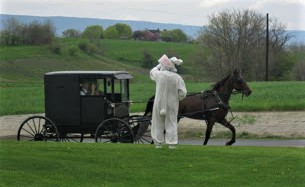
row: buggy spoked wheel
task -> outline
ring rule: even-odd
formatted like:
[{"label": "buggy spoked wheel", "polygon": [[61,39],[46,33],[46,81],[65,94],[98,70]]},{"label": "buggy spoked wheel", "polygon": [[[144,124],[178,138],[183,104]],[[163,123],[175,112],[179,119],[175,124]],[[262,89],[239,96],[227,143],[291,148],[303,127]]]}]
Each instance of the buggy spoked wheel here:
[{"label": "buggy spoked wheel", "polygon": [[60,141],[63,142],[83,142],[84,134],[70,133],[66,133],[61,135],[60,136]]},{"label": "buggy spoked wheel", "polygon": [[106,120],[99,125],[96,131],[95,136],[95,140],[96,142],[109,143],[133,143],[134,141],[134,135],[132,130],[130,126],[124,121],[120,119],[116,118],[113,118]]},{"label": "buggy spoked wheel", "polygon": [[20,126],[17,135],[17,140],[20,141],[59,141],[59,136],[58,131],[55,125],[52,121],[45,117],[41,116],[34,116],[27,118]]},{"label": "buggy spoked wheel", "polygon": [[139,144],[150,143],[148,144],[152,143],[151,132],[151,126],[150,117],[143,116],[139,115],[131,115],[129,119],[129,124],[131,127],[133,131],[135,138],[135,143]]}]

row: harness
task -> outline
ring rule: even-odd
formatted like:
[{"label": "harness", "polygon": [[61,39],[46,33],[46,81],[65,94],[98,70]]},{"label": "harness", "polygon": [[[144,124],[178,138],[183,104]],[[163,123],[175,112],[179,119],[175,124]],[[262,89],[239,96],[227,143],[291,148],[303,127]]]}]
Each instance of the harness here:
[{"label": "harness", "polygon": [[215,110],[215,108],[219,109],[219,107],[221,107],[225,109],[231,108],[230,107],[230,106],[224,102],[223,101],[219,95],[216,91],[217,90],[206,90],[208,91],[204,91],[202,96],[203,110],[204,108],[204,99],[206,99],[209,95],[213,95],[213,99],[214,97],[215,99],[216,104],[208,107],[206,111]]},{"label": "harness", "polygon": [[[186,96],[192,96],[200,94],[201,100],[201,110],[193,112],[187,113],[182,114],[184,115],[179,115],[178,118],[189,117],[196,115],[203,112],[203,116],[202,116],[204,120],[207,120],[206,112],[218,110],[221,108],[226,109],[224,110],[229,110],[232,116],[232,120],[230,120],[230,122],[236,118],[234,117],[230,106],[224,102],[223,101],[219,95],[216,90],[205,90],[207,91],[197,93],[193,93]],[[211,95],[215,100],[216,105],[206,106],[204,101]]]},{"label": "harness", "polygon": [[[218,110],[221,108],[225,109],[230,111],[232,118],[229,122],[233,121],[235,118],[232,111],[230,106],[224,102],[222,98],[227,97],[227,95],[219,94],[218,94],[216,90],[205,90],[207,91],[203,91],[195,93],[191,93],[187,94],[187,97],[193,96],[200,95],[201,101],[201,110],[196,111],[194,112],[184,113],[180,115],[178,115],[178,119],[180,119],[186,117],[191,117],[196,115],[200,113],[203,113],[203,117],[202,115],[203,120],[208,120],[206,114],[206,112]],[[211,94],[213,99],[215,99],[215,105],[207,106],[206,107],[204,102]],[[154,99],[152,99],[147,102],[149,103],[154,102]],[[237,94],[241,92],[239,91],[235,92],[233,92],[233,94]],[[132,102],[135,103],[145,103],[143,102]]]}]

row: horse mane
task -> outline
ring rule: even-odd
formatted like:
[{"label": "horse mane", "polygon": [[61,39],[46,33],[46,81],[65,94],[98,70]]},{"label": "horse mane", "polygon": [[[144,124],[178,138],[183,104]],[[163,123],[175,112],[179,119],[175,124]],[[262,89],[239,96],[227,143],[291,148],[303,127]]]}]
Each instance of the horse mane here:
[{"label": "horse mane", "polygon": [[222,85],[224,85],[225,82],[230,78],[231,74],[230,74],[224,78],[220,81],[212,85],[212,89],[215,90],[219,89]]}]

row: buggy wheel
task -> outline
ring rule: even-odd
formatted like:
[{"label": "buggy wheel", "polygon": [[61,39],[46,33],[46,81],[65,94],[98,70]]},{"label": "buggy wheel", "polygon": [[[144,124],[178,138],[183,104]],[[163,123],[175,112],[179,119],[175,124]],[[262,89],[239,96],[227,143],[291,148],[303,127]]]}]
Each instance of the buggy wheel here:
[{"label": "buggy wheel", "polygon": [[55,125],[52,121],[45,117],[41,116],[32,116],[23,121],[19,128],[17,135],[17,140],[20,141],[59,141],[59,136],[58,131]]},{"label": "buggy wheel", "polygon": [[131,127],[133,131],[135,137],[134,141],[138,144],[143,144],[147,143],[151,144],[152,143],[151,132],[151,122],[150,117],[138,115],[131,115],[129,119],[129,124]]},{"label": "buggy wheel", "polygon": [[95,140],[96,142],[109,143],[133,143],[134,141],[134,135],[132,130],[130,126],[124,121],[120,119],[116,118],[113,118],[106,120],[99,125],[96,131],[95,136]]},{"label": "buggy wheel", "polygon": [[75,133],[63,133],[65,134],[61,134],[60,137],[60,141],[63,142],[83,142],[84,135],[83,133],[79,134]]}]

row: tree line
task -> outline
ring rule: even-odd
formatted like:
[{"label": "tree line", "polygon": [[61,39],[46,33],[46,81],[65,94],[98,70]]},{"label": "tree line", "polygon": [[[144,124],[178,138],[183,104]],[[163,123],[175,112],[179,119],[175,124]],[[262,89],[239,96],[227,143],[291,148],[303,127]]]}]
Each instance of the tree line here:
[{"label": "tree line", "polygon": [[48,20],[43,23],[37,22],[39,21],[34,21],[28,24],[24,24],[20,22],[14,18],[9,18],[4,24],[4,28],[0,33],[0,43],[3,45],[15,45],[28,44],[32,45],[45,44],[49,44],[53,41],[55,37],[55,33],[56,29],[52,22]]},{"label": "tree line", "polygon": [[[165,30],[155,33],[146,29],[147,30],[135,31],[133,32],[130,26],[126,24],[118,23],[117,24],[110,26],[105,29],[100,25],[91,25],[86,27],[82,32],[78,30],[72,28],[66,30],[62,32],[62,37],[67,38],[80,38],[80,37],[89,39],[91,41],[95,41],[101,39],[139,39],[139,33],[142,37],[141,40],[151,40],[149,41],[161,40],[175,42],[186,42],[187,38],[186,34],[180,29],[169,30]],[[20,22],[14,18],[10,18],[4,22],[4,29],[0,33],[0,42],[2,45],[6,45],[35,44],[33,45],[42,44],[50,44],[54,40],[56,28],[50,20],[41,23],[36,20],[28,24],[24,24]],[[154,37],[150,37],[147,33],[148,32]]]},{"label": "tree line", "polygon": [[[209,75],[208,81],[218,80],[236,68],[240,68],[249,81],[264,81],[266,74],[265,60],[266,52],[266,16],[251,10],[226,10],[221,12],[213,14],[209,16],[209,23],[207,27],[203,27],[195,40],[199,45],[198,51],[187,60],[194,67],[192,73],[195,79],[199,79],[204,74]],[[285,31],[285,25],[279,22],[276,18],[272,18],[270,22],[269,39],[269,74],[270,80],[305,80],[305,49],[304,44],[287,46],[286,44],[293,35]],[[161,30],[150,31],[146,29],[141,31],[133,31],[129,25],[119,23],[105,28],[100,25],[93,25],[86,27],[83,32],[73,29],[68,29],[62,33],[62,37],[67,38],[87,38],[89,42],[84,42],[79,44],[79,48],[83,51],[89,54],[96,53],[103,54],[102,46],[100,42],[103,39],[129,39],[156,40],[161,39],[165,41],[176,42],[186,42],[189,40],[183,31],[179,29],[159,31]],[[0,34],[0,43],[6,45],[35,44],[47,44],[52,43],[55,37],[55,28],[51,21],[47,21],[43,23],[35,21],[28,24],[23,24],[12,18],[4,23],[4,28]],[[143,55],[147,65],[151,59],[151,54],[147,51]],[[157,32],[158,36],[152,35],[153,32]],[[76,50],[71,50],[72,54]]]},{"label": "tree line", "polygon": [[86,27],[83,33],[75,29],[68,29],[62,33],[64,38],[72,38],[83,37],[91,39],[130,39],[156,41],[160,40],[164,41],[175,42],[187,42],[188,38],[186,34],[180,29],[166,30],[166,29],[162,31],[158,29],[156,30],[147,30],[149,29],[132,31],[131,27],[127,24],[118,23],[110,26],[105,29],[99,25],[93,25]]},{"label": "tree line", "polygon": [[[266,72],[266,16],[251,10],[228,10],[209,16],[209,23],[208,27],[200,32],[198,40],[201,47],[201,52],[194,63],[201,64],[202,68],[198,68],[195,70],[206,73],[218,79],[233,71],[236,67],[240,68],[248,80],[257,81],[264,81],[267,72],[269,75],[269,80],[289,80],[291,79],[304,80],[304,76],[301,78],[300,74],[305,74],[305,68],[299,71],[297,67],[304,67],[305,64],[304,55],[302,60],[296,60],[286,57],[294,53],[299,53],[300,48],[287,47],[286,43],[293,35],[285,31],[285,26],[275,18],[271,19],[269,23],[270,27],[269,32],[269,50],[268,61],[269,71]],[[303,54],[305,52],[303,47]],[[297,72],[295,75],[293,71]]]}]

